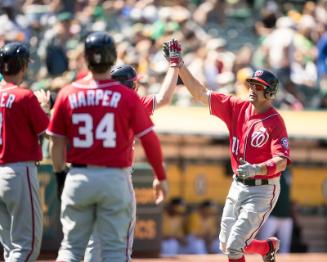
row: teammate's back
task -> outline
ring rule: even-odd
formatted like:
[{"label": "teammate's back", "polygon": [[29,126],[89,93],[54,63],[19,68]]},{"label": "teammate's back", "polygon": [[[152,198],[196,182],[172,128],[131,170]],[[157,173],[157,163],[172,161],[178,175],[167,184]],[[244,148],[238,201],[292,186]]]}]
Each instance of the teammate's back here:
[{"label": "teammate's back", "polygon": [[[86,246],[94,228],[98,231],[101,244],[104,248],[101,253],[101,261],[130,261],[135,223],[135,212],[136,204],[131,177],[131,172],[133,145],[135,136],[139,138],[156,176],[153,185],[156,195],[156,201],[162,201],[167,192],[161,150],[159,140],[153,130],[153,125],[142,104],[137,94],[111,79],[110,70],[116,60],[116,49],[112,38],[106,32],[94,32],[86,37],[84,54],[91,73],[84,78],[71,84],[61,90],[56,100],[52,117],[47,132],[51,137],[52,142],[51,153],[59,189],[63,187],[63,191],[59,190],[58,194],[61,198],[61,213],[64,236],[58,256],[57,261],[80,261],[83,257]],[[65,180],[65,162],[71,163],[71,168]]]},{"label": "teammate's back", "polygon": [[[152,129],[152,124],[139,100],[139,98],[135,92],[123,86],[118,82],[110,79],[99,81],[95,81],[89,73],[85,78],[71,84],[61,90],[56,101],[55,110],[56,117],[49,128],[54,134],[67,136],[70,147],[67,153],[67,163],[89,164],[110,167],[128,167],[132,165],[132,148],[134,137],[141,133]],[[63,105],[68,109],[64,111],[60,109]]]},{"label": "teammate's back", "polygon": [[39,192],[39,182],[37,178],[37,173],[36,162],[42,160],[41,148],[39,142],[39,135],[44,132],[47,127],[49,121],[47,115],[42,109],[37,99],[30,90],[19,87],[22,82],[28,69],[29,59],[29,49],[25,44],[18,42],[13,42],[7,44],[0,49],[0,73],[5,77],[0,84],[0,214],[1,212],[0,221],[0,241],[4,249],[4,255],[5,261],[35,261],[39,255],[42,237],[42,215]]},{"label": "teammate's back", "polygon": [[48,123],[48,119],[39,105],[37,99],[31,91],[20,87],[11,83],[7,83],[3,81],[0,85],[0,119],[1,127],[0,150],[0,163],[5,163],[25,161],[40,161],[42,158],[41,149],[38,140],[38,134],[44,132]]}]

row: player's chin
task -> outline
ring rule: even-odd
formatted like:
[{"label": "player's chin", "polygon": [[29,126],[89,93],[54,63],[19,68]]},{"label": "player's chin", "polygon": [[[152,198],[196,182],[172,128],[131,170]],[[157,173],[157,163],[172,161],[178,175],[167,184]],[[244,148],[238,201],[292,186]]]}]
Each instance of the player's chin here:
[{"label": "player's chin", "polygon": [[250,103],[254,103],[256,100],[256,96],[250,95],[249,94],[248,100]]}]

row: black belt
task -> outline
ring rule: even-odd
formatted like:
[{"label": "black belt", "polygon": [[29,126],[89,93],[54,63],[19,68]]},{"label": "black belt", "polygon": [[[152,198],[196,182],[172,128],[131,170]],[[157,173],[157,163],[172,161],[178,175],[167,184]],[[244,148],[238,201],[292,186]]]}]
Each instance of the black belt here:
[{"label": "black belt", "polygon": [[269,180],[267,179],[243,179],[238,176],[236,176],[235,180],[238,182],[240,182],[248,186],[254,186],[267,185],[269,184]]},{"label": "black belt", "polygon": [[71,167],[78,168],[86,168],[89,166],[86,164],[77,164],[73,163],[72,162]]}]

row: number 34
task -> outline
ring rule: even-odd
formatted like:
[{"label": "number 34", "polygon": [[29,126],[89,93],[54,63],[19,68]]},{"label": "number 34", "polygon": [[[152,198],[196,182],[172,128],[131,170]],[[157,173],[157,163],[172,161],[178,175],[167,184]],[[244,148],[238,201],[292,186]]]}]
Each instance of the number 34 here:
[{"label": "number 34", "polygon": [[[87,148],[92,146],[94,142],[94,137],[98,140],[103,140],[103,147],[108,148],[114,148],[116,145],[116,133],[114,129],[114,113],[106,113],[97,126],[94,128],[93,123],[93,119],[91,115],[86,113],[82,113],[78,114],[72,114],[72,123],[79,126],[78,132],[80,136],[83,136],[83,139],[79,137],[73,137],[73,146],[80,148]],[[92,133],[95,128],[95,137]]]}]

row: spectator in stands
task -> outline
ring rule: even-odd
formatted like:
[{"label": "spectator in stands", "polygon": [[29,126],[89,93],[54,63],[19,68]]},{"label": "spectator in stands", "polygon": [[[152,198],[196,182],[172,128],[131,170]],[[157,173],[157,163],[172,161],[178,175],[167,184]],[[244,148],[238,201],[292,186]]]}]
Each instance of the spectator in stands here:
[{"label": "spectator in stands", "polygon": [[162,237],[163,239],[161,245],[161,256],[175,256],[181,252],[182,247],[186,245],[185,225],[186,205],[183,199],[178,197],[179,198],[174,198],[170,200],[164,211],[163,216]]},{"label": "spectator in stands", "polygon": [[223,24],[225,20],[225,10],[226,4],[224,0],[211,0],[207,1],[200,1],[202,2],[195,11],[193,16],[195,21],[201,25],[204,26],[209,23],[215,24],[216,25],[218,24],[223,25]]},{"label": "spectator in stands", "polygon": [[[285,16],[278,18],[276,23],[276,27],[271,33],[267,35],[262,44],[263,56],[267,58],[265,62],[266,62],[268,68],[275,72],[277,77],[280,81],[281,87],[283,90],[282,94],[285,96],[286,92],[295,98],[291,101],[290,107],[296,108],[295,106],[299,105],[299,109],[303,109],[303,104],[301,101],[301,96],[297,90],[295,85],[291,79],[291,67],[294,62],[295,58],[295,52],[294,37],[296,33],[295,29],[295,25],[291,18]],[[277,97],[276,101],[284,98],[282,97]],[[285,104],[284,100],[279,102],[282,104]]]},{"label": "spectator in stands", "polygon": [[293,227],[292,210],[291,200],[290,196],[291,178],[292,176],[291,171],[288,167],[284,172],[283,170],[280,180],[281,188],[280,195],[276,204],[276,205],[267,220],[262,227],[259,233],[259,239],[265,239],[271,236],[277,236],[280,240],[280,247],[279,249],[280,253],[289,253],[290,251],[292,236]]},{"label": "spectator in stands", "polygon": [[246,79],[252,76],[254,71],[253,68],[249,67],[246,67],[239,69],[236,74],[235,92],[236,96],[242,99],[246,99],[248,96],[249,89]]},{"label": "spectator in stands", "polygon": [[49,75],[53,77],[60,76],[69,69],[68,64],[69,66],[69,60],[67,54],[68,49],[70,48],[69,44],[71,43],[73,36],[71,30],[71,23],[73,18],[71,13],[66,12],[58,15],[58,20],[53,28],[49,32],[48,37],[45,39],[46,43],[46,55],[45,59],[47,70]]},{"label": "spectator in stands", "polygon": [[291,207],[291,211],[293,222],[293,228],[292,235],[291,246],[290,248],[292,253],[304,253],[308,251],[308,246],[303,240],[302,228],[298,220],[298,215],[299,209],[298,211],[299,206],[295,203],[292,203]]},{"label": "spectator in stands", "polygon": [[[318,53],[317,62],[317,66],[319,78],[319,86],[322,92],[326,93],[327,91],[327,32],[325,32],[321,37],[318,42],[317,45]],[[326,29],[327,27],[327,23],[325,27]]]},{"label": "spectator in stands", "polygon": [[[311,96],[311,91],[316,91],[315,71],[319,72],[320,89],[324,89],[327,81],[322,67],[324,63],[324,41],[322,35],[325,31],[327,9],[326,0],[303,2],[303,10],[292,8],[290,2],[274,1],[261,1],[255,3],[251,1],[237,1],[233,4],[223,0],[196,1],[172,1],[168,4],[164,1],[143,0],[117,1],[102,0],[82,1],[58,0],[1,0],[0,5],[0,46],[11,40],[28,41],[31,46],[33,63],[27,81],[43,88],[50,88],[53,77],[63,77],[62,82],[66,82],[66,74],[74,74],[76,70],[69,66],[74,64],[74,55],[70,56],[69,51],[75,49],[89,31],[100,30],[110,30],[119,46],[124,46],[124,51],[118,60],[125,64],[131,64],[131,60],[136,61],[135,67],[148,78],[144,79],[146,95],[156,90],[155,84],[167,67],[165,63],[158,64],[156,58],[163,42],[173,37],[184,42],[185,62],[198,79],[213,89],[222,86],[221,91],[234,93],[236,90],[229,88],[235,83],[237,71],[252,64],[256,67],[270,67],[281,80],[284,90],[276,100],[276,107],[297,110],[307,108],[314,109],[320,107],[319,102],[323,93]],[[240,14],[239,10],[260,10],[264,7],[256,27],[259,38],[256,39],[249,24],[256,21],[256,14],[241,21],[233,15]],[[195,102],[182,94],[176,98],[176,104],[191,105]],[[315,49],[310,46],[317,46],[319,50],[318,61],[314,57],[308,58],[308,53]],[[294,35],[300,35],[298,49],[293,41]],[[224,10],[228,11],[232,14],[226,21]],[[252,44],[254,55],[252,60],[252,47],[248,48],[247,42]],[[281,18],[282,10],[287,12],[287,16]],[[263,45],[258,48],[257,44],[262,41]],[[68,83],[73,79],[68,76]]]},{"label": "spectator in stands", "polygon": [[218,232],[219,226],[217,216],[218,218],[218,209],[216,204],[211,200],[203,200],[198,206],[188,217],[187,228],[187,253],[194,254],[219,253],[219,243]]}]

